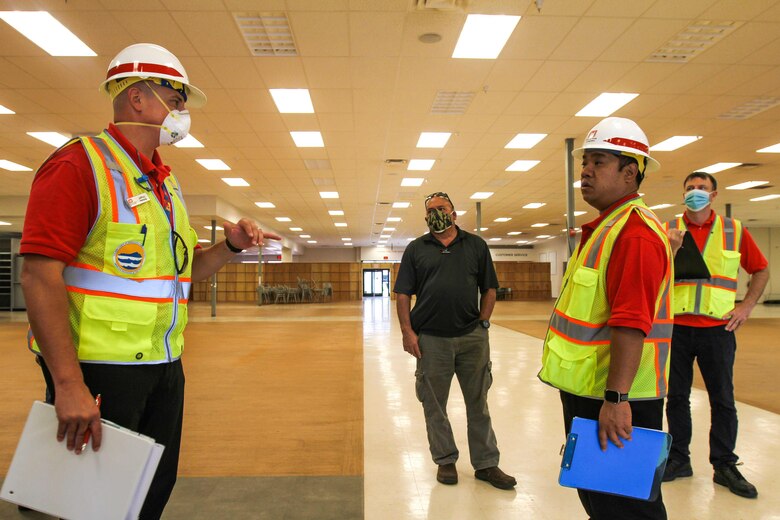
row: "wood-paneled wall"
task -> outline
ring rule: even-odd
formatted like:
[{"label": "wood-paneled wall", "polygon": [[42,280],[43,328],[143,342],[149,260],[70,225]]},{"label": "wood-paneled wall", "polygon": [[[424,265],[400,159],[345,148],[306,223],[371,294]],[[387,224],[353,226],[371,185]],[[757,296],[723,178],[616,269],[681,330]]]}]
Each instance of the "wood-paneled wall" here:
[{"label": "wood-paneled wall", "polygon": [[551,290],[551,276],[549,263],[531,262],[494,262],[500,287],[512,288],[511,299],[524,301],[541,300],[548,300],[552,297]]}]

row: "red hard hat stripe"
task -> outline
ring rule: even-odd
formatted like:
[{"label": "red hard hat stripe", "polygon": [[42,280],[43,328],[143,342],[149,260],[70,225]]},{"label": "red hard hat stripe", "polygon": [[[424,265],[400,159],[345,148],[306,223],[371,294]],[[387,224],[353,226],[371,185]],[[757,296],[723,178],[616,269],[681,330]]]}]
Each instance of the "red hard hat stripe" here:
[{"label": "red hard hat stripe", "polygon": [[158,64],[133,62],[118,65],[108,70],[106,80],[118,74],[130,72],[142,72],[154,74],[163,74],[184,79],[184,76],[174,68]]},{"label": "red hard hat stripe", "polygon": [[649,150],[649,146],[644,143],[629,139],[625,138],[615,137],[614,138],[606,139],[605,142],[619,146],[623,146],[635,149],[643,152],[647,154]]}]

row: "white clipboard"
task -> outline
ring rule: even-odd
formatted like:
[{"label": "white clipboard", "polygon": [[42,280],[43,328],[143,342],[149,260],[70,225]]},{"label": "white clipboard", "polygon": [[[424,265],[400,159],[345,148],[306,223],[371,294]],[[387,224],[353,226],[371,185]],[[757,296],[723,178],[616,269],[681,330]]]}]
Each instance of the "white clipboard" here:
[{"label": "white clipboard", "polygon": [[152,439],[106,421],[102,421],[102,443],[99,452],[92,451],[91,445],[79,455],[67,450],[64,442],[55,440],[58,423],[53,405],[35,400],[27,420],[11,464],[0,491],[1,499],[64,519],[93,520],[134,520],[138,517],[164,448]]}]

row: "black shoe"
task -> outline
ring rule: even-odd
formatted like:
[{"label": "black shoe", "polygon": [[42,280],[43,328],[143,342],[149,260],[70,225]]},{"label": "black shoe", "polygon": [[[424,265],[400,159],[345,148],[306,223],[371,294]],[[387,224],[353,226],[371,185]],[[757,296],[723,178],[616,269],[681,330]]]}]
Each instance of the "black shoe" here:
[{"label": "black shoe", "polygon": [[515,478],[506,474],[496,466],[475,471],[475,478],[488,482],[495,487],[504,490],[509,490],[515,487],[517,483]]},{"label": "black shoe", "polygon": [[758,493],[755,487],[744,478],[737,468],[735,464],[731,464],[720,468],[715,468],[713,481],[716,483],[728,487],[731,492],[739,496],[747,498],[756,498]]},{"label": "black shoe", "polygon": [[669,482],[681,477],[691,477],[693,474],[692,468],[689,462],[684,462],[674,459],[670,459],[667,463],[662,480],[664,482]]},{"label": "black shoe", "polygon": [[449,464],[444,464],[439,466],[437,473],[437,481],[443,484],[450,485],[454,485],[458,483],[458,474],[454,462]]}]

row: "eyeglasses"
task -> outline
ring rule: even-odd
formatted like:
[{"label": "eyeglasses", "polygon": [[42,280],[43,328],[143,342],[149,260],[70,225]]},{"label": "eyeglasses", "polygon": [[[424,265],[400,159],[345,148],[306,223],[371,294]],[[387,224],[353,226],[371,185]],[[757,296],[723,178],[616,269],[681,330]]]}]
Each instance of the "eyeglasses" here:
[{"label": "eyeglasses", "polygon": [[[171,231],[174,239],[173,250],[174,261],[178,275],[183,274],[187,267],[189,261],[188,252],[188,248],[182,236],[174,230]],[[180,257],[178,252],[181,247],[183,253]],[[182,259],[182,264],[178,263],[180,258]]]}]

